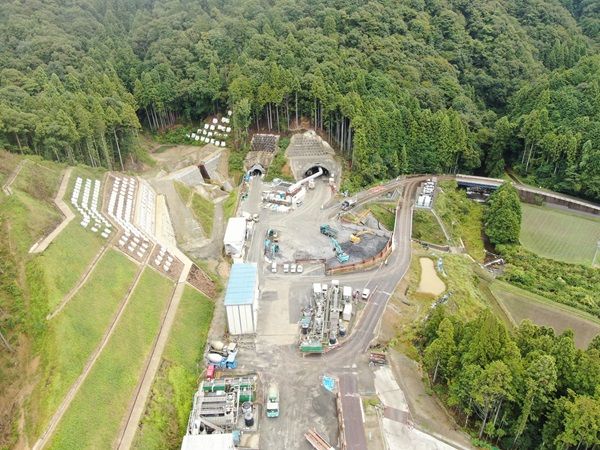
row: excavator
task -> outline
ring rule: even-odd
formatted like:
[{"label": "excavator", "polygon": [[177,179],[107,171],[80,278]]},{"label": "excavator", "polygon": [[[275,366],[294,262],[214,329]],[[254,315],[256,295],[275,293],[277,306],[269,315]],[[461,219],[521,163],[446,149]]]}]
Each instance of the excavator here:
[{"label": "excavator", "polygon": [[366,229],[361,230],[355,233],[351,234],[350,239],[353,244],[357,244],[361,242],[361,237],[365,234],[373,234],[373,231]]}]

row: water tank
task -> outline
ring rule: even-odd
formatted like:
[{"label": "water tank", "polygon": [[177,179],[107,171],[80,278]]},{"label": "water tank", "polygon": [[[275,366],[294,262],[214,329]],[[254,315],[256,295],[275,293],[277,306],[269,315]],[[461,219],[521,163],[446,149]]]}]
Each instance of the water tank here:
[{"label": "water tank", "polygon": [[207,358],[210,362],[215,363],[219,363],[223,360],[223,356],[219,354],[215,353],[209,353],[207,356]]},{"label": "water tank", "polygon": [[249,410],[251,413],[252,409],[252,403],[248,401],[244,402],[243,402],[242,406],[242,410],[243,414],[246,414]]},{"label": "water tank", "polygon": [[332,333],[330,336],[329,341],[330,345],[332,345],[336,344],[337,340],[336,335]]},{"label": "water tank", "polygon": [[340,325],[339,329],[339,333],[340,337],[344,337],[346,334],[346,329],[345,327]]},{"label": "water tank", "polygon": [[223,342],[216,340],[210,342],[210,345],[214,350],[219,352],[223,350],[224,346],[225,346]]},{"label": "water tank", "polygon": [[252,427],[254,424],[254,420],[252,410],[250,410],[244,414],[244,422],[246,427]]}]

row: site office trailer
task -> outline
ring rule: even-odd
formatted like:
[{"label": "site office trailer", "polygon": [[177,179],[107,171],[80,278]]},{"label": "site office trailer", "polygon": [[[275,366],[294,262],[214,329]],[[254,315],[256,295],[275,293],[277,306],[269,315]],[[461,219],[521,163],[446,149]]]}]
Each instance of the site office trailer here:
[{"label": "site office trailer", "polygon": [[254,334],[257,328],[258,302],[259,293],[258,286],[257,268],[255,264],[237,263],[232,266],[231,273],[224,302],[226,309],[227,318],[229,333],[233,335]]}]

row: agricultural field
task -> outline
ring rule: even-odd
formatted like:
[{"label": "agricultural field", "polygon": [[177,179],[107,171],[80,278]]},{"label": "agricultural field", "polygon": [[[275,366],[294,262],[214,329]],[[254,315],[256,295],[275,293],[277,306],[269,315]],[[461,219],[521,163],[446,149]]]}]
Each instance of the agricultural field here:
[{"label": "agricultural field", "polygon": [[544,207],[527,204],[522,204],[523,217],[520,236],[521,244],[529,250],[541,256],[561,261],[572,263],[591,264],[600,235],[600,219],[578,213],[555,208]]},{"label": "agricultural field", "polygon": [[60,303],[62,299],[76,284],[91,263],[94,257],[100,250],[105,241],[96,234],[89,231],[80,226],[77,220],[73,220],[38,258],[38,262],[45,274],[45,280],[48,293],[48,306],[51,312]]},{"label": "agricultural field", "polygon": [[58,426],[48,448],[53,449],[107,449],[113,447],[125,414],[158,330],[165,307],[171,295],[173,286],[171,281],[151,269],[146,268],[112,336]]},{"label": "agricultural field", "polygon": [[434,244],[443,245],[447,244],[447,242],[443,232],[436,218],[430,211],[422,209],[415,209],[413,215],[413,225],[412,234],[413,238]]},{"label": "agricultural field", "polygon": [[175,182],[174,185],[182,201],[189,207],[200,224],[206,236],[209,237],[212,235],[212,231],[214,219],[214,204],[209,200],[205,198],[186,185],[180,182]]},{"label": "agricultural field", "polygon": [[567,329],[573,329],[575,343],[580,348],[586,348],[590,342],[600,331],[600,321],[596,318],[579,310],[553,302],[544,298],[503,282],[495,281],[489,287],[494,296],[515,324],[518,325],[522,320],[527,319],[538,325],[552,327],[558,335]]},{"label": "agricultural field", "polygon": [[198,360],[202,355],[214,310],[214,302],[189,286],[184,291],[164,354],[160,370],[153,384],[152,393],[139,429],[134,441],[133,449],[150,450],[178,449],[186,427],[194,392],[197,388]]},{"label": "agricultural field", "polygon": [[50,332],[46,339],[46,346],[43,378],[32,394],[31,407],[32,416],[31,420],[33,431],[37,434],[40,428],[54,412],[68,390],[81,372],[91,354],[99,344],[134,278],[136,265],[118,251],[109,250],[98,263],[88,280],[58,315],[49,322]]}]

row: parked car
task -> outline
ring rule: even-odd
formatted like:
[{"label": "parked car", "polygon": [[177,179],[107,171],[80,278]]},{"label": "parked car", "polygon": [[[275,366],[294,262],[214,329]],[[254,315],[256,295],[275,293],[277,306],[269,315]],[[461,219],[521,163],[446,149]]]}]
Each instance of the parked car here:
[{"label": "parked car", "polygon": [[277,266],[276,262],[272,262],[271,267],[271,271],[272,273],[276,273],[277,271]]},{"label": "parked car", "polygon": [[296,269],[297,273],[303,273],[303,266],[300,264],[298,264]]},{"label": "parked car", "polygon": [[291,264],[290,269],[290,273],[296,273],[296,268],[297,268],[296,264]]},{"label": "parked car", "polygon": [[289,271],[289,263],[288,265],[287,263],[283,265],[283,271],[284,273],[288,273]]},{"label": "parked car", "polygon": [[370,289],[366,288],[364,288],[362,292],[362,299],[364,300],[368,300],[369,297],[371,292]]}]

